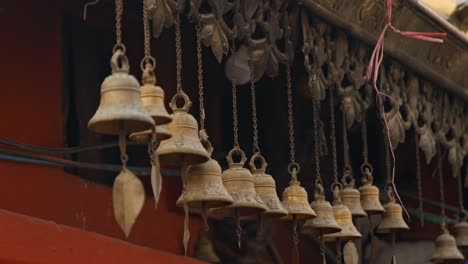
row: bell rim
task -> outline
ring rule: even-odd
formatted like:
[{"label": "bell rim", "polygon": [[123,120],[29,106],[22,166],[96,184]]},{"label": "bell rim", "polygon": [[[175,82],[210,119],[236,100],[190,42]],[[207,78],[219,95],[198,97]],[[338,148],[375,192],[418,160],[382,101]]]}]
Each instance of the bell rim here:
[{"label": "bell rim", "polygon": [[198,153],[194,153],[192,148],[192,152],[187,151],[189,148],[180,148],[181,153],[170,153],[166,150],[157,152],[160,148],[157,149],[156,154],[158,157],[161,164],[172,165],[181,165],[185,162],[189,165],[196,165],[204,163],[210,160],[210,157],[207,151],[205,155],[205,153],[200,153],[203,151],[198,151]]},{"label": "bell rim", "polygon": [[[142,131],[150,129],[155,125],[153,119],[146,115],[138,114],[127,114],[122,118],[116,119],[99,117],[98,111],[89,121],[88,124],[88,129],[96,133],[108,135],[119,135],[123,133],[126,135],[133,133]],[[121,123],[123,123],[123,129],[122,127]]]},{"label": "bell rim", "polygon": [[221,218],[235,218],[236,216],[236,210],[238,210],[238,214],[237,214],[241,219],[254,215],[260,214],[262,213],[266,210],[264,206],[258,203],[254,204],[254,202],[249,202],[250,204],[249,206],[245,206],[245,203],[243,206],[239,205],[237,205],[234,201],[234,204],[228,206],[210,209],[208,215],[212,215],[216,219],[219,215]]},{"label": "bell rim", "polygon": [[[288,214],[287,215],[280,218],[281,220],[286,221],[290,221],[294,220],[301,221],[311,219],[315,217],[316,217],[316,213],[314,211],[310,212],[291,212],[286,209],[288,212]],[[295,218],[294,217],[295,214]]]},{"label": "bell rim", "polygon": [[329,234],[338,233],[336,232],[341,232],[342,228],[338,225],[336,223],[336,226],[332,224],[329,226],[317,228],[310,225],[307,225],[306,227],[306,222],[303,226],[301,233],[304,235],[315,236],[319,236]]},{"label": "bell rim", "polygon": [[[228,197],[223,197],[216,201],[210,201],[199,199],[191,199],[190,201],[186,201],[190,211],[191,210],[200,211],[200,215],[203,208],[204,207],[208,210],[214,208],[219,208],[231,205],[233,204],[233,200]],[[179,208],[183,208],[184,204],[184,202],[181,195],[176,202],[176,204]],[[202,204],[205,203],[204,205]]]}]

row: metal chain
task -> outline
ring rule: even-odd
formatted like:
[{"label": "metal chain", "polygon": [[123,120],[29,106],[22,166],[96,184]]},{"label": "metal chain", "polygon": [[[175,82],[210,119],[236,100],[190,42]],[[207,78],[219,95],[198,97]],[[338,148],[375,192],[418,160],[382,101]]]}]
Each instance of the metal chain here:
[{"label": "metal chain", "polygon": [[315,141],[314,147],[315,163],[316,177],[316,181],[322,184],[322,181],[320,173],[320,160],[319,153],[318,124],[319,114],[318,105],[318,99],[313,98],[313,109],[314,115],[313,113],[314,139],[314,143]]},{"label": "metal chain", "polygon": [[249,59],[250,79],[251,96],[252,112],[252,116],[253,136],[253,153],[260,153],[260,150],[258,140],[258,128],[257,119],[256,98],[256,93],[255,89],[256,89],[254,77],[254,68],[252,56],[250,56]]},{"label": "metal chain", "polygon": [[179,94],[183,92],[182,87],[182,75],[181,77],[182,71],[182,62],[181,31],[181,24],[179,15],[178,11],[176,16],[175,14],[174,24],[175,22],[175,34],[176,54],[176,73],[177,89],[177,93]]},{"label": "metal chain", "polygon": [[364,111],[363,114],[361,126],[361,132],[363,144],[363,160],[365,165],[369,164],[368,159],[368,145],[367,132],[367,128],[366,115]]},{"label": "metal chain", "polygon": [[419,145],[419,141],[418,134],[415,130],[414,133],[415,140],[416,170],[416,176],[418,192],[418,213],[419,215],[421,228],[422,227],[424,226],[424,218],[423,197],[422,181],[421,168],[420,154]]},{"label": "metal chain", "polygon": [[[234,148],[239,148],[238,133],[238,125],[237,104],[237,85],[234,78],[233,77],[231,81],[232,87],[232,100],[233,120],[233,140]],[[231,54],[235,54],[235,40],[233,40],[231,46]]]},{"label": "metal chain", "polygon": [[326,258],[325,243],[323,237],[323,235],[321,235],[320,238],[320,253],[322,257],[322,263],[325,264],[326,264]]},{"label": "metal chain", "polygon": [[291,70],[289,65],[287,65],[286,69],[287,85],[287,89],[288,111],[288,120],[289,130],[290,152],[290,157],[291,163],[295,163],[296,162],[295,157],[295,146],[294,127],[293,110],[292,91]]},{"label": "metal chain", "polygon": [[[144,36],[144,50],[145,62],[148,63],[149,63],[149,57],[151,57],[150,46],[150,28],[149,24],[148,11],[147,4],[145,3],[143,3],[143,16]],[[149,0],[144,0],[144,2],[148,1]]]},{"label": "metal chain", "polygon": [[[463,190],[463,186],[461,174],[457,176],[458,180],[458,197],[460,209],[461,213],[462,212],[466,209],[464,207]],[[468,167],[467,170],[468,172]]]},{"label": "metal chain", "polygon": [[117,45],[121,45],[122,43],[122,28],[121,23],[123,12],[123,0],[115,0],[116,10],[116,43]]},{"label": "metal chain", "polygon": [[336,184],[339,180],[338,178],[337,157],[336,137],[335,118],[334,95],[334,90],[331,86],[329,90],[330,94],[329,102],[330,106],[330,121],[331,133],[330,137],[332,145],[332,153],[333,171],[334,181]]},{"label": "metal chain", "polygon": [[344,163],[344,167],[346,168],[350,168],[349,146],[348,139],[347,131],[346,116],[344,110],[342,113],[342,117],[343,135],[343,145]]},{"label": "metal chain", "polygon": [[200,24],[196,24],[196,30],[197,52],[197,61],[198,79],[199,97],[200,119],[200,129],[202,132],[205,128],[205,121],[206,115],[205,117],[204,98],[204,94],[203,73],[202,52],[201,37],[201,28]]},{"label": "metal chain", "polygon": [[444,187],[443,174],[441,148],[440,150],[440,146],[438,143],[438,164],[439,180],[440,190],[441,208],[442,222],[441,224],[442,228],[445,228],[446,223],[445,206],[445,198]]}]

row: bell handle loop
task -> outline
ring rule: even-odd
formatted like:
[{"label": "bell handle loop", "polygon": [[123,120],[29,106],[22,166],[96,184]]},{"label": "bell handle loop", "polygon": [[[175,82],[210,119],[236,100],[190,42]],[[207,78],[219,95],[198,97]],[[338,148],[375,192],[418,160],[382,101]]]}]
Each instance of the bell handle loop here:
[{"label": "bell handle loop", "polygon": [[125,54],[126,52],[126,46],[122,43],[116,43],[113,48],[113,54],[114,54],[119,50],[123,51],[121,52]]},{"label": "bell handle loop", "polygon": [[317,199],[318,198],[324,197],[324,189],[320,180],[318,178],[315,183],[314,193],[314,197]]},{"label": "bell handle loop", "polygon": [[[234,165],[237,164],[242,165],[242,167],[245,163],[247,159],[245,153],[238,147],[234,147],[236,148],[231,149],[226,157],[226,159],[230,168]],[[233,160],[233,156],[234,154],[238,154],[241,156],[241,160],[238,162],[234,162]]]},{"label": "bell handle loop", "polygon": [[149,70],[154,71],[156,66],[156,61],[154,57],[150,56],[144,56],[141,61],[140,63],[140,67],[143,72],[147,69],[151,69]]},{"label": "bell handle loop", "polygon": [[369,174],[373,174],[373,169],[372,165],[367,162],[366,162],[361,165],[361,173],[364,175]]},{"label": "bell handle loop", "polygon": [[128,59],[125,54],[124,49],[116,49],[112,56],[111,61],[112,74],[113,73],[121,72],[125,73],[129,73],[129,63]]},{"label": "bell handle loop", "polygon": [[338,204],[341,203],[341,198],[339,194],[340,190],[343,188],[342,184],[338,182],[334,182],[331,186],[331,190],[333,194],[334,200],[334,204]]},{"label": "bell handle loop", "polygon": [[334,182],[333,184],[332,182],[331,189],[332,193],[336,192],[335,191],[335,190],[339,191],[343,189],[343,185],[339,182]]},{"label": "bell handle loop", "polygon": [[[146,63],[144,67],[143,69],[142,67],[142,84],[145,85],[145,84],[154,85],[156,84],[156,77],[154,71],[154,67],[152,67],[152,65],[148,63]],[[143,64],[143,59],[142,62]]]},{"label": "bell handle loop", "polygon": [[291,174],[293,174],[294,171],[297,175],[299,173],[301,168],[299,164],[295,162],[293,162],[288,165],[288,172]]},{"label": "bell handle loop", "polygon": [[388,197],[391,202],[395,202],[396,201],[394,192],[393,187],[391,183],[387,184],[386,183],[385,190],[386,192]]},{"label": "bell handle loop", "polygon": [[[253,172],[260,171],[265,171],[268,164],[263,156],[258,152],[256,152],[251,158],[249,164],[250,167]],[[259,168],[256,167],[255,162],[258,160],[260,160],[261,164],[261,167]]]},{"label": "bell handle loop", "polygon": [[[173,111],[180,110],[184,110],[182,111],[188,112],[192,104],[191,100],[185,92],[181,91],[182,92],[178,92],[173,96],[169,105]],[[180,98],[182,98],[184,102],[184,104],[180,109],[177,105],[177,100]]]},{"label": "bell handle loop", "polygon": [[350,174],[350,170],[346,170],[345,168],[345,172],[342,178],[342,182],[345,187],[349,187],[354,188],[355,184],[355,180],[351,173]]},{"label": "bell handle loop", "polygon": [[211,156],[214,150],[214,149],[211,142],[207,139],[202,139],[201,142],[202,144],[209,154]]},{"label": "bell handle loop", "polygon": [[373,181],[373,168],[369,163],[365,163],[361,165],[362,180],[362,184],[365,185],[372,185]]}]

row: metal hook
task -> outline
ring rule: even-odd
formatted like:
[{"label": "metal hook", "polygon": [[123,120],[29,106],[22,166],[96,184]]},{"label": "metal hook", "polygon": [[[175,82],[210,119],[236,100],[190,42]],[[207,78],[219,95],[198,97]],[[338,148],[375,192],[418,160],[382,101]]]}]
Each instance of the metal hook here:
[{"label": "metal hook", "polygon": [[94,5],[100,2],[100,0],[94,0],[96,1],[89,2],[84,5],[83,14],[83,20],[86,21],[87,17],[87,12],[88,6]]}]

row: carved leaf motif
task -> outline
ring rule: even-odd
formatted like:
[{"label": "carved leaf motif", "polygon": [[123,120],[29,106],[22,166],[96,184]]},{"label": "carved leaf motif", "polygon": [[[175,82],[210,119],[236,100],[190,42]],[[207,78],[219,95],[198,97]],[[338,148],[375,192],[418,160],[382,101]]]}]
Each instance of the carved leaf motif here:
[{"label": "carved leaf motif", "polygon": [[157,38],[159,37],[163,29],[171,27],[173,24],[173,15],[177,9],[177,3],[172,0],[146,0],[145,3],[148,9],[148,13],[149,17],[153,22],[153,36]]},{"label": "carved leaf motif", "polygon": [[125,168],[122,168],[122,170],[115,180],[113,186],[113,202],[114,216],[117,222],[127,237],[128,237],[137,217],[143,208],[145,197],[144,188],[142,183],[132,172]]},{"label": "carved leaf motif", "polygon": [[424,127],[420,129],[420,133],[419,146],[424,153],[424,155],[426,158],[426,163],[429,164],[435,155],[437,151],[435,137],[433,132],[432,134],[432,130],[427,126],[424,126]]},{"label": "carved leaf motif", "polygon": [[405,130],[402,118],[400,113],[399,112],[392,118],[387,117],[388,125],[389,127],[390,137],[394,151],[396,149],[399,143],[403,143],[405,140]]},{"label": "carved leaf motif", "polygon": [[452,176],[457,178],[460,174],[461,169],[463,165],[463,159],[464,157],[463,150],[459,144],[455,143],[454,142],[453,147],[452,146],[449,150],[448,155],[448,159],[450,166],[451,164],[452,172]]},{"label": "carved leaf motif", "polygon": [[228,39],[220,26],[213,17],[213,23],[206,24],[202,25],[201,36],[204,46],[211,46],[212,51],[216,58],[219,63],[221,62],[224,54],[227,54],[229,47]]}]

